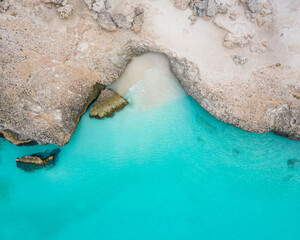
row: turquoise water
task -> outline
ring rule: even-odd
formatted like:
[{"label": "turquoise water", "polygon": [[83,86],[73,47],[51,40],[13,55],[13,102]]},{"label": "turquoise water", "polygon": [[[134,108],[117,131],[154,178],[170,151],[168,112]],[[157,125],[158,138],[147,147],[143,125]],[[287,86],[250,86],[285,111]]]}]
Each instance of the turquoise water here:
[{"label": "turquoise water", "polygon": [[[300,239],[300,162],[291,159],[300,159],[300,141],[294,141],[268,133],[264,134],[250,133],[221,122],[209,114],[191,98],[186,96],[168,69],[168,62],[155,55],[146,55],[127,68],[123,76],[124,81],[115,85],[115,89],[123,92],[130,103],[125,109],[111,118],[101,120],[89,118],[88,113],[83,116],[69,144],[61,148],[56,165],[52,168],[26,172],[16,167],[15,159],[21,156],[54,149],[55,145],[18,147],[0,138],[0,240],[95,240],[149,240],[295,240]],[[140,72],[134,72],[137,65]]]},{"label": "turquoise water", "polygon": [[17,147],[1,139],[0,188],[0,239],[106,239],[250,239],[279,239],[291,240],[300,238],[300,165],[288,168],[287,160],[300,157],[300,143],[277,136],[271,133],[263,134],[249,133],[219,121],[207,113],[191,97],[183,96],[166,105],[145,111],[136,111],[133,103],[110,119],[101,120],[91,119],[85,114],[69,144],[62,148],[57,164],[54,168],[27,173],[16,167],[15,158],[23,155],[54,148],[56,146],[39,146]]}]

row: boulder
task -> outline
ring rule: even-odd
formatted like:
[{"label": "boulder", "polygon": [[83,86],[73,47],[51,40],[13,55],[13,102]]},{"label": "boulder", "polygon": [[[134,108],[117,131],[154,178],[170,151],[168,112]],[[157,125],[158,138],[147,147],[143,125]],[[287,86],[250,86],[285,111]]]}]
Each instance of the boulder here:
[{"label": "boulder", "polygon": [[128,29],[131,28],[132,24],[131,22],[127,20],[127,19],[123,14],[119,13],[115,14],[113,14],[112,17],[113,22],[118,26],[116,27]]},{"label": "boulder", "polygon": [[113,20],[111,14],[108,12],[101,12],[99,13],[98,14],[98,19],[97,17],[100,26],[105,30],[110,31],[116,31],[117,27],[117,26]]},{"label": "boulder", "polygon": [[191,1],[189,0],[175,0],[174,6],[183,10],[187,9],[188,8]]},{"label": "boulder", "polygon": [[101,119],[105,117],[111,117],[113,116],[115,112],[122,110],[128,103],[128,102],[117,93],[114,91],[110,89],[104,89],[100,94],[95,105],[91,108],[90,113],[90,117],[96,118],[100,118]]},{"label": "boulder", "polygon": [[54,167],[57,159],[57,156],[61,150],[58,148],[50,152],[40,153],[33,154],[31,155],[27,155],[16,159],[17,167],[25,171],[31,171],[45,167]]}]

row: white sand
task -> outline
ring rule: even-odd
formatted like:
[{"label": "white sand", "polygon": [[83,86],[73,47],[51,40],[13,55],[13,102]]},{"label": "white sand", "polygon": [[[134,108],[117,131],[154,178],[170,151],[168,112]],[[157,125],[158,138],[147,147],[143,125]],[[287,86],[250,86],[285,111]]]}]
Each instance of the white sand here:
[{"label": "white sand", "polygon": [[136,58],[130,63],[121,77],[108,88],[111,88],[123,96],[130,102],[136,105],[140,110],[144,110],[157,107],[157,106],[167,104],[181,97],[185,94],[182,88],[170,70],[167,58],[160,54],[150,53]]}]

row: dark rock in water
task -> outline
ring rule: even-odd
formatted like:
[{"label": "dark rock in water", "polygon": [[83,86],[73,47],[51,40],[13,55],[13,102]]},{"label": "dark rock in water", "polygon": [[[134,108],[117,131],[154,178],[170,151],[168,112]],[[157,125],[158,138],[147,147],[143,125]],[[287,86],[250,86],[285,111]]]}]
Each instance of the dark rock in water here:
[{"label": "dark rock in water", "polygon": [[61,150],[58,148],[50,152],[38,153],[21,157],[16,159],[17,167],[25,171],[32,171],[38,169],[44,168],[45,167],[49,168],[54,167],[57,160],[57,156],[58,154]]},{"label": "dark rock in water", "polygon": [[289,159],[287,162],[288,168],[295,168],[295,167],[299,162],[299,160],[295,158],[296,159]]},{"label": "dark rock in water", "polygon": [[116,111],[119,111],[123,109],[128,103],[127,101],[118,94],[112,90],[110,89],[104,89],[100,94],[95,105],[91,108],[90,113],[90,117],[99,118],[101,119],[105,117],[112,117]]},{"label": "dark rock in water", "polygon": [[282,179],[284,180],[283,181],[287,182],[291,180],[293,177],[293,175],[288,175]]},{"label": "dark rock in water", "polygon": [[233,148],[235,149],[232,149],[232,153],[235,155],[239,155],[240,153],[237,149]]}]

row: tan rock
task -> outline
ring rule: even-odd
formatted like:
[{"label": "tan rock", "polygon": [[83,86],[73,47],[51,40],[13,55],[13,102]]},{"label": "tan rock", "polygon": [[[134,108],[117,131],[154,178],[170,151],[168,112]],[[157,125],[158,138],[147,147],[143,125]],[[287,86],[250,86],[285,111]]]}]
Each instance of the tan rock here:
[{"label": "tan rock", "polygon": [[97,100],[97,101],[91,109],[90,112],[90,117],[96,118],[100,118],[101,119],[107,117],[111,117],[113,116],[115,112],[122,110],[128,103],[127,101],[118,94],[112,90],[110,89],[104,89],[100,94]]},{"label": "tan rock", "polygon": [[190,0],[175,0],[174,5],[176,7],[180,9],[184,10],[188,8],[190,3]]}]

